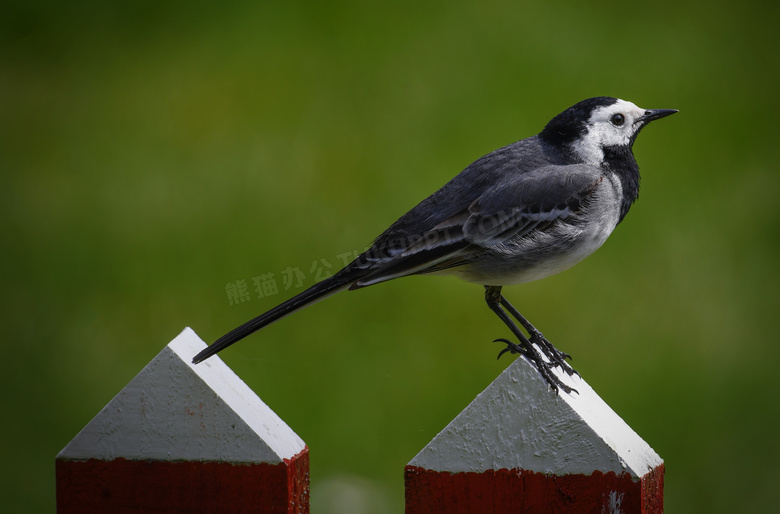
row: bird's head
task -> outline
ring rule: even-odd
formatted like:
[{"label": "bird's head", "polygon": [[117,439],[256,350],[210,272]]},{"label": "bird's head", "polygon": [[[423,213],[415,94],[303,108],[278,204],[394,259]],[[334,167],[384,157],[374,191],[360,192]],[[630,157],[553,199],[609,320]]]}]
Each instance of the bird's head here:
[{"label": "bird's head", "polygon": [[605,161],[605,149],[616,148],[630,150],[636,137],[643,127],[652,121],[679,112],[673,109],[663,109],[649,110],[643,109],[630,102],[612,97],[597,97],[582,101],[567,109],[552,119],[540,134],[541,139],[555,146],[562,147],[570,156],[578,161],[598,165]]}]

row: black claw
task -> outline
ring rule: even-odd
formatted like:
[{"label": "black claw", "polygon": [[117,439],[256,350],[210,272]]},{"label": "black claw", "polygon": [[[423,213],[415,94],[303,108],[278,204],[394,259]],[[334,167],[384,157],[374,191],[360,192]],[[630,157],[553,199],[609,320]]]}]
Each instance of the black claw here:
[{"label": "black claw", "polygon": [[572,368],[567,359],[571,359],[570,355],[557,349],[557,348],[539,333],[538,332],[533,334],[530,340],[542,350],[549,360],[551,365],[559,367],[570,376],[574,375],[581,376],[578,372]]},{"label": "black claw", "polygon": [[[534,341],[530,347],[521,344],[519,345],[505,338],[499,338],[492,341],[504,343],[507,346],[498,353],[497,360],[505,353],[516,354],[521,354],[534,366],[557,395],[560,389],[569,394],[578,392],[577,390],[563,383],[555,374],[551,368],[556,367],[560,367],[570,376],[574,374],[581,376],[564,359],[564,353],[559,351],[548,341]],[[550,361],[549,363],[543,359],[539,353],[534,349],[533,344],[536,344]]]},{"label": "black claw", "polygon": [[522,347],[511,341],[504,338],[498,338],[492,342],[501,342],[507,345],[506,348],[502,349],[497,356],[497,361],[505,352],[510,352],[511,354],[515,354],[519,353],[523,354],[525,353]]}]

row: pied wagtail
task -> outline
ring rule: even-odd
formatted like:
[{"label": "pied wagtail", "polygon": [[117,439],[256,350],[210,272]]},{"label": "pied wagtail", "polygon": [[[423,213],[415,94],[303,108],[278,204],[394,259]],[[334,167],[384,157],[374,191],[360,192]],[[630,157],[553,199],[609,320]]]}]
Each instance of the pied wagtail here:
[{"label": "pied wagtail", "polygon": [[[420,274],[452,275],[484,286],[487,304],[519,339],[517,343],[504,339],[496,339],[508,346],[499,353],[522,353],[538,370],[554,390],[572,391],[550,369],[559,366],[569,375],[576,373],[565,360],[570,356],[558,350],[501,295],[502,287],[544,278],[571,267],[598,249],[626,215],[638,195],[641,175],[631,148],[640,130],[650,122],[678,112],[672,109],[644,110],[626,101],[607,96],[583,100],[554,117],[539,134],[511,144],[481,157],[429,197],[410,210],[376,238],[372,246],[339,272],[226,334],[193,358],[194,364],[204,360],[254,332],[306,306],[345,289],[354,290],[404,276]],[[528,333],[527,337],[508,315],[513,316]]]}]

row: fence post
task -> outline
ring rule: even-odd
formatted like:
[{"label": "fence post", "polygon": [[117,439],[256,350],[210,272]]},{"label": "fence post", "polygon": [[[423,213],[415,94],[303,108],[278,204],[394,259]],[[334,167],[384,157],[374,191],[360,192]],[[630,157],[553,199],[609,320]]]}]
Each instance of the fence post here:
[{"label": "fence post", "polygon": [[662,459],[579,377],[561,377],[564,382],[577,389],[578,393],[555,395],[533,367],[523,358],[517,358],[500,376],[481,393],[405,467],[406,514],[446,514],[528,512],[661,513],[663,509],[663,489],[664,467]]},{"label": "fence post", "polygon": [[194,367],[191,358],[207,345],[188,327],[169,344],[118,394],[96,416],[56,457],[57,508],[59,513],[122,512],[247,512],[305,514],[309,512],[309,472],[308,449],[303,441],[216,356]]}]

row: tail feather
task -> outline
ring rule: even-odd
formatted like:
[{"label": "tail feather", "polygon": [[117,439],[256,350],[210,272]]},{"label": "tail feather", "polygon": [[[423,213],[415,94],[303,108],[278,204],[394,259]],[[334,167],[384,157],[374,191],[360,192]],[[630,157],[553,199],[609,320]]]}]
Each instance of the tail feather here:
[{"label": "tail feather", "polygon": [[259,316],[243,324],[221,337],[212,344],[197,354],[191,361],[195,364],[203,361],[238,341],[272,323],[305,307],[330,296],[350,286],[353,280],[346,280],[337,275],[316,284],[308,289]]}]

